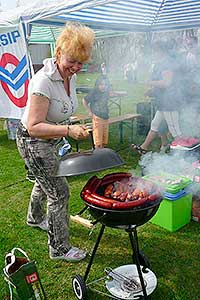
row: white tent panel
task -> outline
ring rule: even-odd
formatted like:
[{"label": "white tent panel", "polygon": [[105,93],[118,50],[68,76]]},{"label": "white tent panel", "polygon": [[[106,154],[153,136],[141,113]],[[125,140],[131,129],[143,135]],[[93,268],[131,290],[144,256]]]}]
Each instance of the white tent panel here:
[{"label": "white tent panel", "polygon": [[110,0],[70,0],[66,1],[60,0],[40,0],[33,4],[21,7],[20,7],[14,11],[16,12],[10,11],[0,14],[0,27],[15,24],[21,20],[28,24],[42,24],[54,26],[62,26],[69,20],[81,21],[89,25],[94,28],[99,28],[109,30],[122,31],[153,31],[185,29],[200,26],[200,0],[126,0],[122,1]]},{"label": "white tent panel", "polygon": [[41,64],[46,57],[50,56],[50,45],[48,44],[39,44],[41,45],[36,44],[33,44],[29,45],[29,50],[31,57],[33,65],[34,64]]}]

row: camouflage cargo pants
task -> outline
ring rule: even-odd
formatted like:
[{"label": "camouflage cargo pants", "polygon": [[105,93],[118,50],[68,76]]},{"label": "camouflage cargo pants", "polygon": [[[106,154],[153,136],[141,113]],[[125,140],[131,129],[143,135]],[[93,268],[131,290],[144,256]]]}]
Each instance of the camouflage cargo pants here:
[{"label": "camouflage cargo pants", "polygon": [[[56,155],[56,139],[47,140],[39,139],[30,137],[27,131],[20,122],[17,132],[17,143],[18,149],[23,159],[30,170],[34,174],[36,181],[32,190],[27,217],[27,222],[42,223],[47,213],[48,227],[48,244],[59,254],[65,253],[70,247],[69,240],[69,217],[68,210],[69,188],[65,177],[55,177],[58,166],[58,159]],[[45,205],[47,206],[45,210]]]}]

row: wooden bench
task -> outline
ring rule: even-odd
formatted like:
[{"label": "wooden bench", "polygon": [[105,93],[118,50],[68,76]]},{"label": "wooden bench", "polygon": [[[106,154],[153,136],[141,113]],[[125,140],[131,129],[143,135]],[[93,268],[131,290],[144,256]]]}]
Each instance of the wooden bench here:
[{"label": "wooden bench", "polygon": [[[119,139],[120,143],[123,143],[123,138],[124,126],[125,126],[131,129],[131,142],[133,142],[133,129],[134,121],[143,116],[140,114],[124,114],[126,115],[122,115],[115,117],[110,117],[108,121],[109,125],[116,124],[114,123],[119,123]],[[71,124],[81,123],[83,124],[88,122],[89,120],[91,123],[91,119],[89,116],[80,114],[75,116],[71,118]],[[77,144],[78,145],[78,141]],[[77,147],[78,150],[78,146]]]},{"label": "wooden bench", "polygon": [[109,125],[117,123],[119,123],[119,137],[120,143],[123,143],[123,132],[124,128],[122,127],[126,126],[131,129],[131,142],[133,142],[133,127],[134,121],[143,116],[140,114],[128,114],[124,115],[121,115],[117,117],[110,117],[108,121]]}]

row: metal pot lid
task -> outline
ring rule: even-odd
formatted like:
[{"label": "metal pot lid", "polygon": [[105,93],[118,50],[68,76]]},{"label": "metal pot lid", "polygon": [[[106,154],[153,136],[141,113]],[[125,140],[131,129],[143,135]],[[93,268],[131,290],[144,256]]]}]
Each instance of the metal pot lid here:
[{"label": "metal pot lid", "polygon": [[92,172],[95,172],[111,168],[125,164],[125,163],[118,154],[111,149],[109,148],[99,148],[101,149],[96,149],[89,151],[77,153],[67,154],[61,158],[56,176],[71,176],[85,174]]}]

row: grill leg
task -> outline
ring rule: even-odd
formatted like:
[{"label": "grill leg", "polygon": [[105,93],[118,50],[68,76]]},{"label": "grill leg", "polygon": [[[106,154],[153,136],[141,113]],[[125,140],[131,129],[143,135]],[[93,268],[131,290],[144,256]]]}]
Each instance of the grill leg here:
[{"label": "grill leg", "polygon": [[96,242],[92,252],[91,257],[86,270],[84,277],[84,281],[86,281],[90,270],[94,259],[94,257],[100,242],[105,228],[105,225],[102,225],[100,231]]},{"label": "grill leg", "polygon": [[123,121],[122,121],[120,122],[119,123],[119,129],[120,139],[120,143],[123,143]]},{"label": "grill leg", "polygon": [[[142,273],[140,266],[139,255],[139,245],[138,241],[136,225],[134,228],[126,229],[126,230],[128,233],[131,245],[133,251],[133,255],[132,256],[136,263],[137,269],[139,275],[140,281],[142,288],[144,297],[143,298],[144,300],[148,300],[148,298],[144,281]],[[133,239],[133,235],[132,231],[134,231],[134,237]]]}]

